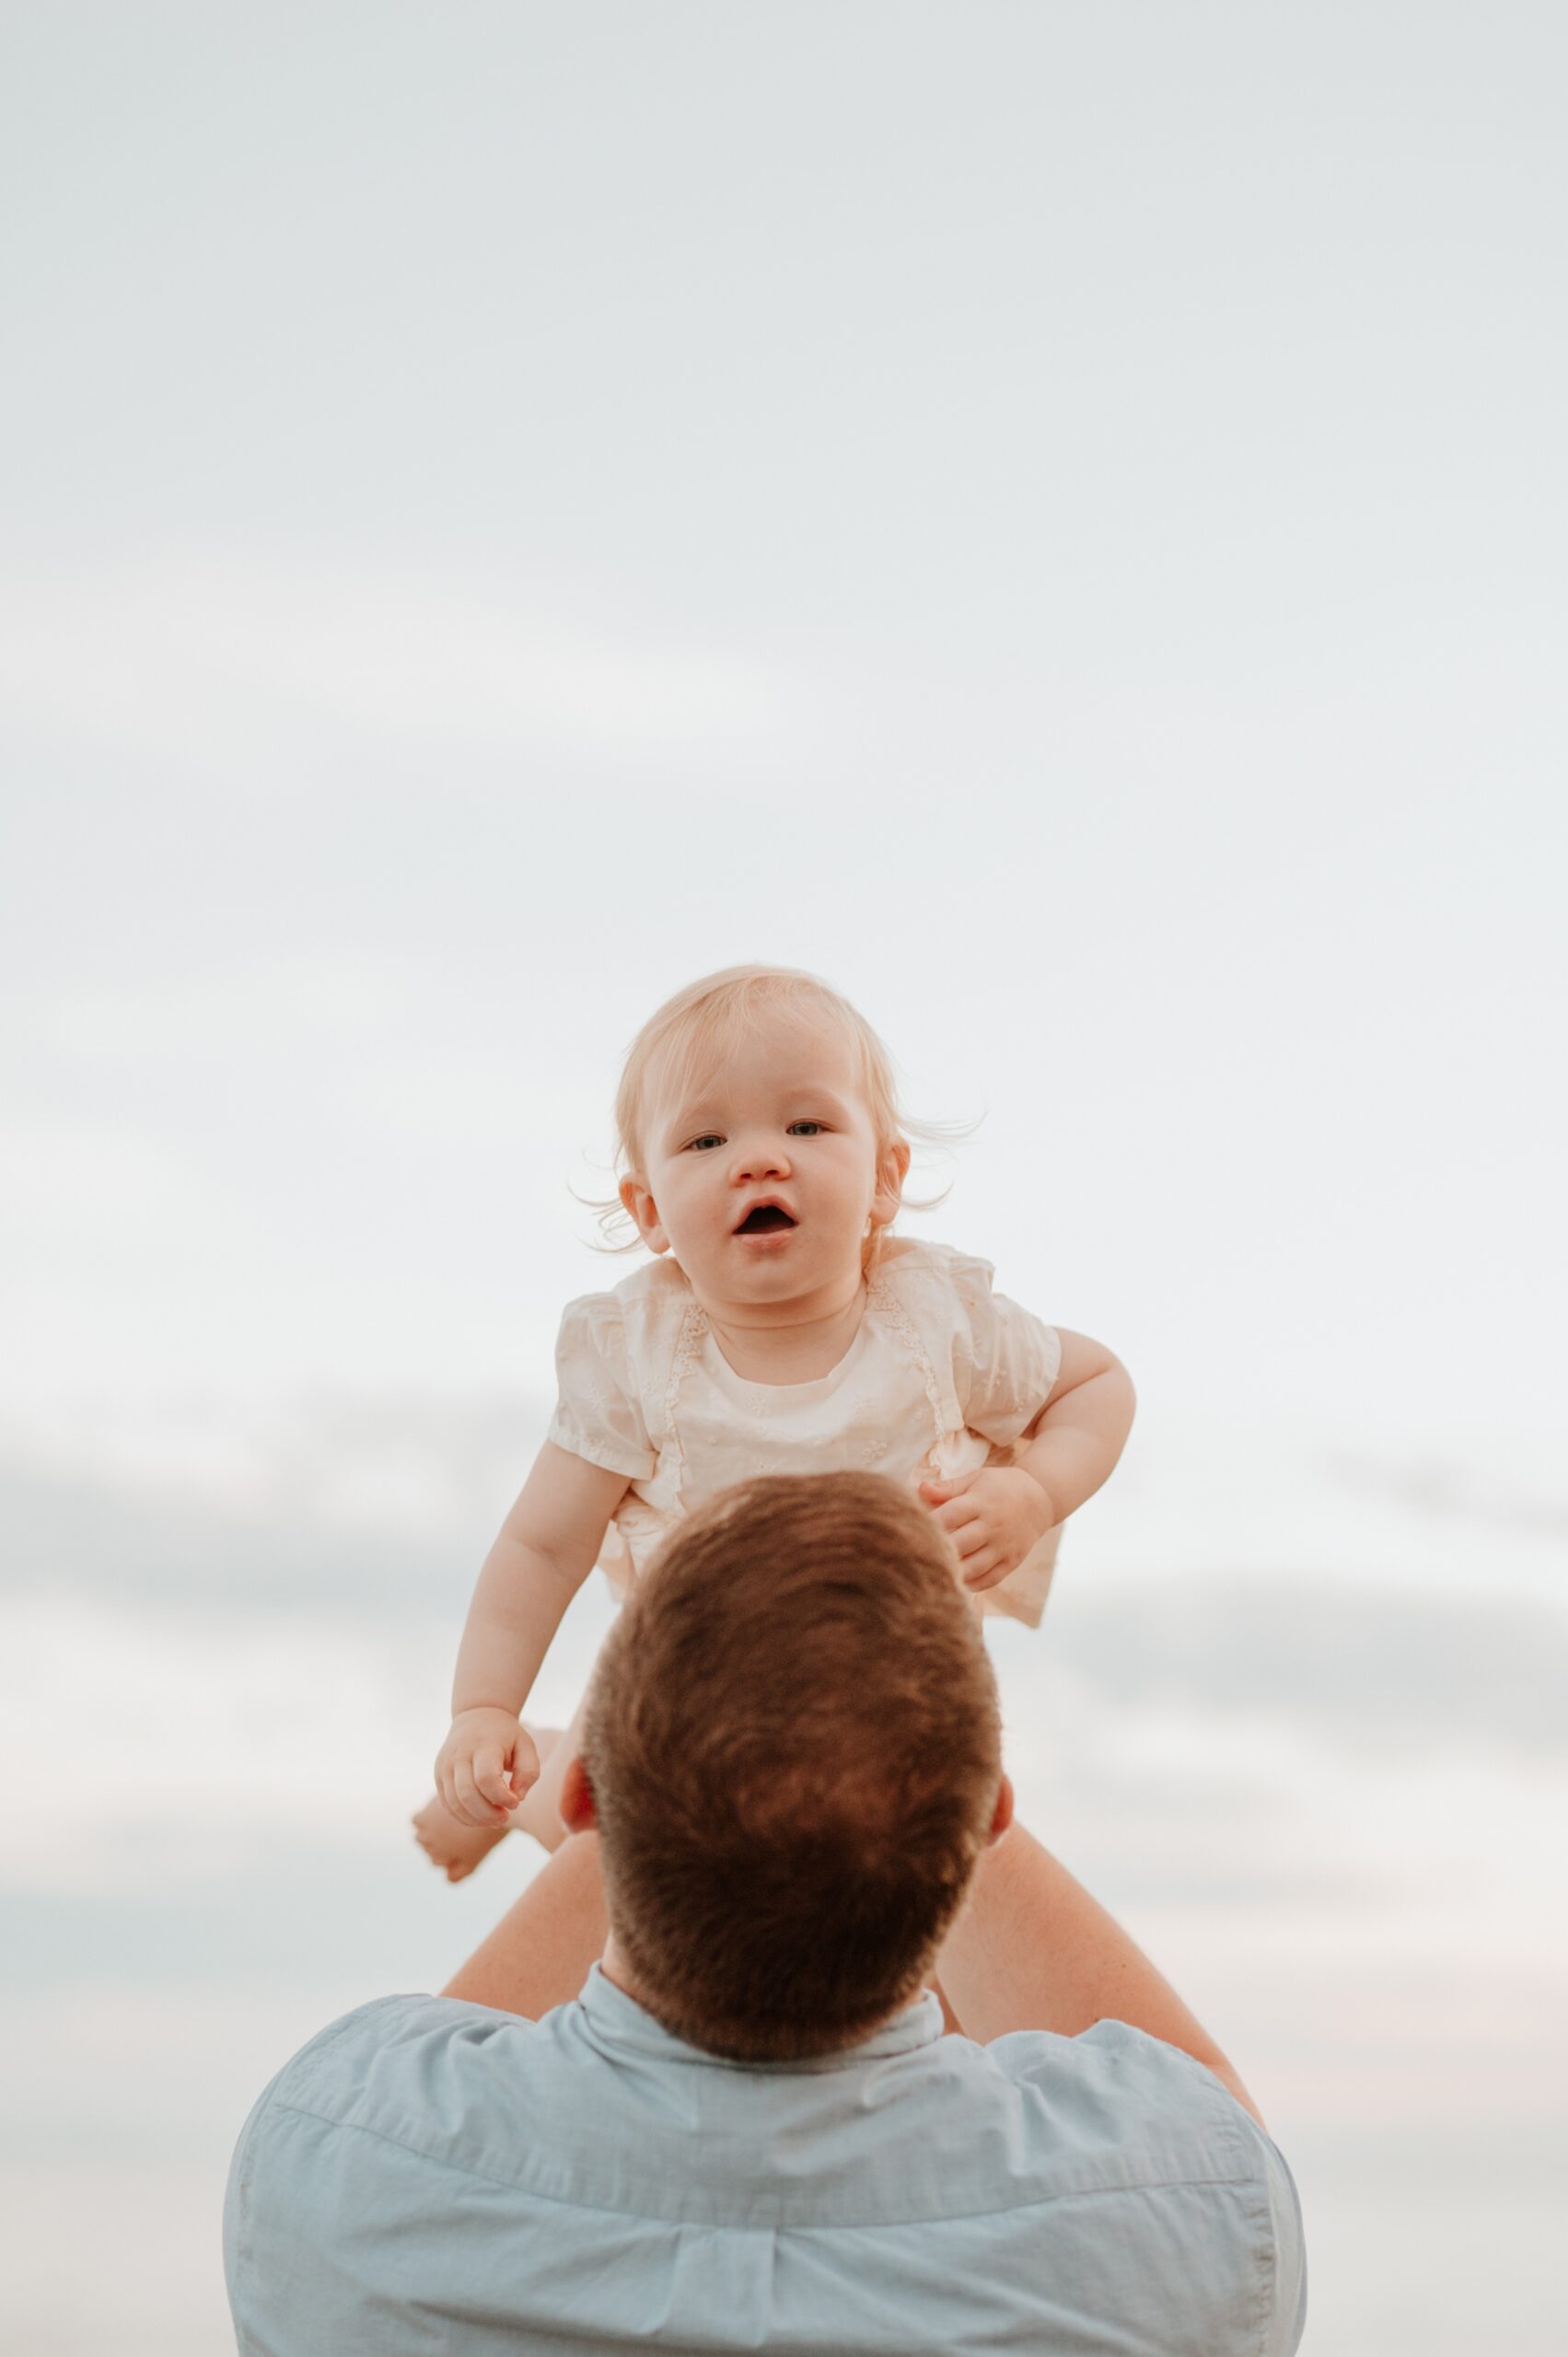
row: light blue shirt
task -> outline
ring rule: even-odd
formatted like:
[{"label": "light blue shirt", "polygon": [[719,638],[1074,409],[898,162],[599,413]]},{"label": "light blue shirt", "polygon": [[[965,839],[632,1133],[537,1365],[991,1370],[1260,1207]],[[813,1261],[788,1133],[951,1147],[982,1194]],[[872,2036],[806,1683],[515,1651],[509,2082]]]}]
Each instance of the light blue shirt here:
[{"label": "light blue shirt", "polygon": [[728,2063],[674,2038],[595,1966],[580,1998],[538,2021],[428,1995],[389,1997],[361,2007],[319,2034],[270,2084],[240,2133],[224,2216],[229,2291],[242,2357],[574,2357],[628,2350],[879,2352],[1028,2351],[1095,2357],[1291,2357],[1302,2331],[1306,2288],[1298,2202],[1283,2157],[1213,2075],[1185,2055],[1125,2025],[1107,2021],[1074,2039],[1030,2031],[981,2046],[941,2034],[940,2006],[928,1994],[865,2044],[795,2065]]}]

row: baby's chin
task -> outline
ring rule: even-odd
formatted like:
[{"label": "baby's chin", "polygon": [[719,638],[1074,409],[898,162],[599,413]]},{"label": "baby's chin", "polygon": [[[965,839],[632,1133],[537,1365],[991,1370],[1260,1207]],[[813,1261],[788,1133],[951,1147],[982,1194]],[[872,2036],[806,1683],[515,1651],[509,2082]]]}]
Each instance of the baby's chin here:
[{"label": "baby's chin", "polygon": [[818,1298],[826,1291],[858,1284],[864,1266],[860,1239],[851,1237],[840,1251],[823,1254],[819,1237],[815,1248],[801,1252],[796,1244],[801,1230],[778,1230],[721,1247],[715,1255],[694,1254],[684,1260],[675,1247],[670,1254],[704,1306],[710,1298],[758,1299],[776,1303]]}]

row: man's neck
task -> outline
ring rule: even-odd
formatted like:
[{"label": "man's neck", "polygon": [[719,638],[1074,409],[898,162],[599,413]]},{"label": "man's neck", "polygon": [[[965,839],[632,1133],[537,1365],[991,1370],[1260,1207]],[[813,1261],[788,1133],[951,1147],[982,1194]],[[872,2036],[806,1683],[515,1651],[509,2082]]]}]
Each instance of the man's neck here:
[{"label": "man's neck", "polygon": [[[641,1991],[628,1963],[611,1930],[608,1934],[599,1964],[603,1975],[621,1992],[636,2003],[656,2022],[660,2019],[656,2006],[649,2003]],[[906,1994],[889,2012],[884,2020],[851,2042],[856,2046],[875,2035],[915,2002],[922,1991],[916,1987]]]},{"label": "man's neck", "polygon": [[619,1948],[614,1934],[611,1931],[607,1937],[600,1961],[600,1968],[606,1978],[622,1992],[647,2010],[629,1965]]}]

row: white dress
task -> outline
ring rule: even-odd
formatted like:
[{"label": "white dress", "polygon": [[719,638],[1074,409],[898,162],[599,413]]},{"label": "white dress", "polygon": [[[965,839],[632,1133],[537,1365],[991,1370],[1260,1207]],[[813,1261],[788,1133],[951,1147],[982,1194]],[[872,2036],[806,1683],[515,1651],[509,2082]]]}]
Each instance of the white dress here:
[{"label": "white dress", "polygon": [[[810,1382],[777,1385],[745,1380],[726,1364],[683,1271],[667,1254],[611,1289],[567,1304],[556,1349],[559,1398],[547,1434],[559,1446],[630,1480],[598,1559],[621,1596],[682,1515],[732,1482],[759,1474],[872,1469],[912,1487],[925,1478],[947,1479],[1013,1457],[1013,1446],[1051,1393],[1062,1348],[1056,1331],[992,1287],[993,1264],[927,1239],[887,1237],[853,1344],[830,1374]],[[1061,1529],[1050,1531],[1007,1577],[975,1598],[981,1609],[1040,1625]]]}]

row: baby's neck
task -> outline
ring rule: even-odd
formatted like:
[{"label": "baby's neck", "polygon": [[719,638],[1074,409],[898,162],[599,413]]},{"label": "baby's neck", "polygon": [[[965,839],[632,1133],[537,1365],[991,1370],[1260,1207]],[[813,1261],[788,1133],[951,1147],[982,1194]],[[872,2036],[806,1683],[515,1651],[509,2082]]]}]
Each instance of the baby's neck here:
[{"label": "baby's neck", "polygon": [[756,1323],[759,1305],[733,1305],[707,1300],[702,1302],[711,1332],[728,1366],[745,1380],[780,1385],[813,1381],[831,1372],[847,1353],[859,1328],[865,1303],[865,1285],[857,1277],[844,1300],[825,1306],[819,1294],[799,1303],[767,1304],[768,1323]]}]

